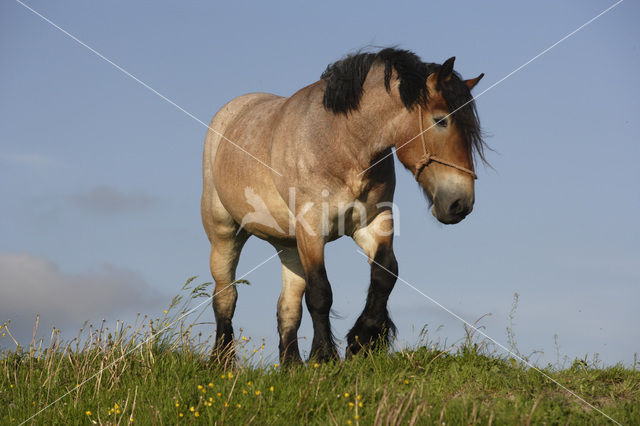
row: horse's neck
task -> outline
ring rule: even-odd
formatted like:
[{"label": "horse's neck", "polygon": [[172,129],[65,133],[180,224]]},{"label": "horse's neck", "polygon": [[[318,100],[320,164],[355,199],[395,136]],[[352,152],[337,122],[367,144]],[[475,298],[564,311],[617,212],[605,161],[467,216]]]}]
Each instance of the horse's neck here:
[{"label": "horse's neck", "polygon": [[351,151],[355,152],[360,166],[365,168],[374,163],[379,158],[382,153],[387,152],[393,146],[398,135],[397,126],[399,111],[388,107],[388,104],[376,105],[372,102],[372,105],[368,105],[364,102],[359,110],[342,117],[343,122],[343,126],[348,136],[348,143],[352,145]]},{"label": "horse's neck", "polygon": [[[378,76],[370,74],[365,85],[365,90],[358,108],[346,114],[332,112],[322,107],[322,97],[325,89],[320,81],[302,89],[291,97],[286,106],[292,113],[284,115],[284,128],[288,129],[294,126],[302,126],[308,128],[307,139],[303,142],[297,139],[289,144],[290,150],[303,150],[306,155],[314,155],[331,165],[326,171],[347,181],[354,181],[356,185],[360,185],[359,181],[363,178],[362,171],[367,169],[392,147],[397,137],[402,137],[396,130],[404,107],[394,99],[384,86],[382,75]],[[384,172],[393,173],[392,169],[385,167]],[[296,114],[297,111],[303,111],[303,117]],[[377,178],[384,179],[384,175]]]}]

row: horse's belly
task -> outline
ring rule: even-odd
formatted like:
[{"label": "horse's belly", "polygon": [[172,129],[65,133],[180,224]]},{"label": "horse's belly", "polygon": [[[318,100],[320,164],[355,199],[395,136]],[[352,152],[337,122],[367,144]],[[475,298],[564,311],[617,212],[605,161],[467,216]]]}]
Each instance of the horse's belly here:
[{"label": "horse's belly", "polygon": [[244,203],[239,203],[232,207],[233,211],[232,214],[237,223],[248,232],[261,238],[269,240],[272,239],[295,239],[295,232],[291,225],[287,207],[277,194],[275,196],[269,191],[260,191],[260,188],[255,188],[249,185],[244,188]]},{"label": "horse's belly", "polygon": [[253,169],[253,173],[244,173],[234,174],[233,182],[227,182],[222,185],[216,185],[221,202],[225,208],[242,229],[263,239],[275,238],[279,239],[291,237],[288,208],[273,185],[269,183],[267,176],[259,176],[263,174]]}]

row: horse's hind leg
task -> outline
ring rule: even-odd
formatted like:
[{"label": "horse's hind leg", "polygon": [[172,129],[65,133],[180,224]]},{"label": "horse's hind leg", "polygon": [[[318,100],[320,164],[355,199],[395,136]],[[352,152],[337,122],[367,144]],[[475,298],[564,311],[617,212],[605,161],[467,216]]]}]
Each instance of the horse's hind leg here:
[{"label": "horse's hind leg", "polygon": [[237,298],[237,290],[233,283],[235,279],[235,273],[242,247],[248,238],[248,234],[242,230],[237,234],[237,225],[218,227],[211,237],[212,248],[210,258],[210,266],[215,285],[212,302],[216,323],[216,332],[215,355],[218,360],[228,360],[233,358],[233,335],[232,318],[234,314]]},{"label": "horse's hind leg", "polygon": [[300,325],[302,313],[302,299],[305,289],[305,282],[304,273],[297,250],[294,248],[284,248],[280,253],[280,257],[282,264],[282,278],[283,282],[282,291],[278,301],[277,309],[278,329],[280,337],[279,351],[281,363],[284,365],[302,362],[299,351],[297,333]]},{"label": "horse's hind leg", "polygon": [[388,344],[389,335],[395,332],[395,326],[388,315],[387,304],[388,298],[397,280],[398,266],[392,247],[393,233],[393,219],[390,211],[386,210],[381,213],[367,226],[355,232],[353,238],[369,258],[371,265],[371,281],[364,310],[348,334],[346,356],[355,354],[365,347],[375,343]]}]

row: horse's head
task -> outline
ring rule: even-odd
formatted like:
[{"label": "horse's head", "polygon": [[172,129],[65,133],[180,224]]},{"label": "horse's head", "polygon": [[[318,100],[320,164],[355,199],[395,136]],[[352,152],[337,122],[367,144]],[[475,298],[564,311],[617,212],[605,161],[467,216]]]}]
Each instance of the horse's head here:
[{"label": "horse's head", "polygon": [[482,142],[479,124],[470,90],[479,82],[483,74],[474,79],[464,81],[453,70],[454,57],[450,59],[430,73],[426,80],[427,92],[426,101],[417,103],[414,108],[407,110],[404,122],[406,127],[400,134],[418,135],[408,141],[401,139],[396,141],[396,153],[403,165],[412,172],[432,205],[432,214],[443,224],[455,224],[465,218],[472,210],[474,202],[474,151],[482,157]]}]

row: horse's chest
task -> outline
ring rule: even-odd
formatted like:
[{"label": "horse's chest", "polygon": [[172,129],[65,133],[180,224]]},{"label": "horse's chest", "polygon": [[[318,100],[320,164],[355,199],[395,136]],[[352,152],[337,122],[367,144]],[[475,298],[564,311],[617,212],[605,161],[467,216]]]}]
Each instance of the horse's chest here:
[{"label": "horse's chest", "polygon": [[358,229],[365,227],[379,212],[384,205],[385,200],[373,200],[369,199],[364,201],[356,199],[357,200],[346,200],[337,202],[330,207],[326,209],[326,220],[324,229],[331,241],[344,235],[351,235]]}]

